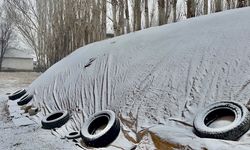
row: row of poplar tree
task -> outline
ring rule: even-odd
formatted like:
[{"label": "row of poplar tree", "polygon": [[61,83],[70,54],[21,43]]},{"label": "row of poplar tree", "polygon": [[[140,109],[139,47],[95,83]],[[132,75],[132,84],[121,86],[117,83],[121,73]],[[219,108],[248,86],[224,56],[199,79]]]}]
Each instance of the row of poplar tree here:
[{"label": "row of poplar tree", "polygon": [[44,71],[52,65],[76,49],[90,43],[105,39],[107,34],[107,29],[110,28],[115,37],[124,34],[155,26],[179,21],[179,20],[206,14],[250,5],[250,0],[246,1],[247,0],[4,0],[3,6],[7,20],[11,23],[24,40],[26,44],[34,50],[37,58],[38,66],[38,71]]}]

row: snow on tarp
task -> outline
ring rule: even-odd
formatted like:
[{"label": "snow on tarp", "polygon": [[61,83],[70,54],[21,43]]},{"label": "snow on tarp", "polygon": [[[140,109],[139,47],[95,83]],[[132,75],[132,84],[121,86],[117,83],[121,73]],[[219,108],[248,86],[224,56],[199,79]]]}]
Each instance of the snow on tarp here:
[{"label": "snow on tarp", "polygon": [[[122,122],[124,135],[132,142],[146,143],[152,140],[156,147],[164,149],[163,145],[177,149],[185,147],[191,149],[228,149],[238,147],[242,149],[250,149],[250,137],[247,132],[238,142],[210,139],[203,139],[196,136],[192,131],[192,123],[195,115],[199,110],[216,101],[229,100],[239,101],[246,104],[250,98],[250,8],[243,8],[190,19],[180,22],[152,28],[95,43],[82,47],[51,67],[30,85],[29,92],[34,94],[34,104],[42,108],[41,117],[53,111],[65,109],[72,111],[73,117],[66,125],[65,131],[72,129],[79,129],[90,115],[104,109],[114,110]],[[157,128],[156,124],[164,124]]]}]

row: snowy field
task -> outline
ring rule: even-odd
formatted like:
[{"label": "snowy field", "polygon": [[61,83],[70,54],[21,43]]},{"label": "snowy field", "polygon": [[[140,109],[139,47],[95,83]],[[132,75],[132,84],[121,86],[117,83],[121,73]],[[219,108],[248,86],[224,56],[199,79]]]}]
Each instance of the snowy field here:
[{"label": "snowy field", "polygon": [[25,88],[35,79],[40,75],[38,73],[26,72],[10,72],[12,73],[4,72],[0,72],[0,150],[35,150],[33,149],[41,150],[64,150],[62,149],[70,150],[76,147],[71,143],[60,139],[52,135],[50,131],[41,129],[40,125],[36,124],[28,126],[23,126],[17,127],[11,120],[8,113],[7,102],[7,98],[6,93],[12,92],[21,88]]}]

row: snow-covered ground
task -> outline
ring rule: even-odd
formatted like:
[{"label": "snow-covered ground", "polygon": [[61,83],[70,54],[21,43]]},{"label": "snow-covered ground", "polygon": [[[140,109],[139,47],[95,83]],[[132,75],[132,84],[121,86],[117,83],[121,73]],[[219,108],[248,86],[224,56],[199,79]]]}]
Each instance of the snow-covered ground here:
[{"label": "snow-covered ground", "polygon": [[32,150],[36,149],[37,150],[71,150],[75,147],[73,143],[65,140],[62,140],[57,137],[52,135],[50,131],[41,129],[39,124],[35,124],[27,126],[23,126],[17,127],[12,121],[9,115],[7,105],[7,97],[6,93],[12,92],[21,88],[26,88],[33,80],[39,76],[39,73],[23,72],[19,73],[13,72],[10,73],[6,72],[0,72],[0,150]]},{"label": "snow-covered ground", "polygon": [[136,149],[153,149],[154,145],[158,149],[228,149],[250,149],[250,132],[245,133],[238,141],[229,141],[213,139],[200,138],[194,134],[192,125],[195,115],[211,103],[224,100],[233,100],[245,104],[250,100],[250,18],[250,8],[248,7],[190,19],[176,23],[148,29],[88,45],[77,50],[50,68],[30,85],[28,91],[34,95],[33,105],[40,107],[42,110],[35,119],[38,121],[47,114],[57,110],[68,110],[72,112],[72,119],[64,126],[57,131],[64,136],[68,131],[81,128],[86,119],[92,114],[104,109],[112,109],[120,119],[122,126],[122,133],[131,143],[138,145]]}]

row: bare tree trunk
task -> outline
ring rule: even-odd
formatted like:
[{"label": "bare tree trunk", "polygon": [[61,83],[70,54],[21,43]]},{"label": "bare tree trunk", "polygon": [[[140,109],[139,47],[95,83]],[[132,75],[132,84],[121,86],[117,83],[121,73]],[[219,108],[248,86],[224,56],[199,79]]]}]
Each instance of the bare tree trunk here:
[{"label": "bare tree trunk", "polygon": [[176,14],[177,10],[176,6],[177,4],[177,0],[173,0],[173,22],[176,22],[177,21],[177,17]]},{"label": "bare tree trunk", "polygon": [[231,0],[226,0],[226,4],[227,10],[231,9]]},{"label": "bare tree trunk", "polygon": [[102,1],[102,15],[101,19],[102,17],[101,22],[101,40],[105,39],[106,37],[106,17],[107,13],[106,15],[107,8],[106,5],[106,1]]},{"label": "bare tree trunk", "polygon": [[165,16],[164,18],[165,11],[164,13],[165,9],[165,1],[163,0],[158,0],[158,23],[159,25],[163,25],[164,24]]},{"label": "bare tree trunk", "polygon": [[151,27],[153,23],[153,19],[155,15],[155,3],[153,3],[152,10],[150,14],[150,24],[149,22],[150,25],[149,26]]},{"label": "bare tree trunk", "polygon": [[134,2],[133,13],[133,31],[136,31],[136,23],[137,17],[136,4],[135,5],[136,2],[136,0],[134,0],[135,2]]},{"label": "bare tree trunk", "polygon": [[204,0],[203,13],[204,15],[208,14],[208,0]]},{"label": "bare tree trunk", "polygon": [[[169,23],[168,22],[168,19],[171,13],[171,0],[166,0],[166,4],[165,17],[164,16],[165,20],[165,24]],[[176,7],[176,3],[174,8],[174,5],[173,8],[173,12],[174,10],[173,15],[173,22],[176,22],[177,21],[176,14],[176,10],[177,12]],[[177,0],[173,0],[176,1],[177,3]]]},{"label": "bare tree trunk", "polygon": [[118,3],[117,5],[117,0],[113,0],[111,1],[112,3],[112,14],[113,18],[112,16],[113,22],[113,24],[114,36],[118,36],[119,34],[118,29],[117,18],[116,13],[117,15],[117,7]]},{"label": "bare tree trunk", "polygon": [[222,11],[222,2],[224,1],[220,0],[215,0],[215,12],[219,12]]},{"label": "bare tree trunk", "polygon": [[136,31],[141,30],[141,0],[135,0],[134,3],[134,9],[133,7],[134,13],[134,18],[133,31]]},{"label": "bare tree trunk", "polygon": [[195,17],[196,7],[195,0],[187,0],[187,18]]},{"label": "bare tree trunk", "polygon": [[247,6],[246,4],[246,0],[237,0],[237,8],[239,8]]},{"label": "bare tree trunk", "polygon": [[84,22],[86,25],[85,24],[85,29],[84,31],[86,35],[85,36],[85,43],[87,44],[91,43],[91,34],[92,36],[91,29],[91,9],[88,8],[91,7],[91,1],[84,1],[86,2],[85,9],[86,7],[86,11],[84,12],[85,18],[84,16],[85,20]]},{"label": "bare tree trunk", "polygon": [[118,22],[119,26],[119,34],[121,35],[125,33],[124,28],[125,28],[124,17],[124,5],[123,0],[119,0],[119,24]]},{"label": "bare tree trunk", "polygon": [[149,26],[149,17],[148,4],[148,0],[145,0],[145,5],[144,3],[145,7],[144,10],[145,8],[145,27],[148,28]]},{"label": "bare tree trunk", "polygon": [[125,0],[125,10],[126,24],[126,32],[129,33],[130,33],[130,25],[129,14],[128,1],[129,0]]},{"label": "bare tree trunk", "polygon": [[231,3],[231,9],[237,8],[236,7],[237,3],[236,4],[237,1],[236,0],[232,0]]}]

